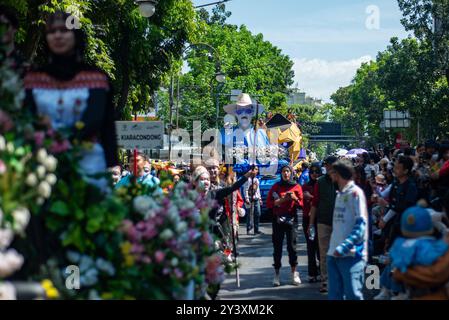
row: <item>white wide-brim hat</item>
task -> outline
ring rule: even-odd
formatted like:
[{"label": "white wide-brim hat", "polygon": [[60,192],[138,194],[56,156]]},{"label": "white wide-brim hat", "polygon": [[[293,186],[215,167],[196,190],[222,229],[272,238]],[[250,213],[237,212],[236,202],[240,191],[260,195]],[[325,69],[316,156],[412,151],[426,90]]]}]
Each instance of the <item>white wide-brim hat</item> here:
[{"label": "white wide-brim hat", "polygon": [[[256,115],[257,109],[257,105],[255,101],[254,103],[249,94],[244,93],[240,93],[238,97],[236,103],[234,104],[225,105],[224,108],[225,112],[232,115],[236,115],[236,110],[239,108],[245,108],[249,106],[252,106],[253,112],[253,116]],[[264,112],[264,106],[260,104],[258,106],[258,111],[259,115]]]}]

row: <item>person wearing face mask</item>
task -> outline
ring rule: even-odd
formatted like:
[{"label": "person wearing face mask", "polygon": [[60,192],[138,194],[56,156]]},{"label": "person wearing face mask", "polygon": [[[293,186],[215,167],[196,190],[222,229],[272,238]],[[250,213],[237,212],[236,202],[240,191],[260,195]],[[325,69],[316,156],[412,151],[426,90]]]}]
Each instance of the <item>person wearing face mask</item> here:
[{"label": "person wearing face mask", "polygon": [[111,170],[112,178],[114,186],[115,185],[120,181],[122,177],[122,173],[121,166],[114,166]]},{"label": "person wearing face mask", "polygon": [[[223,212],[219,212],[218,208],[224,207],[226,197],[230,195],[235,191],[242,187],[245,182],[251,177],[255,177],[256,173],[255,169],[253,168],[242,176],[239,180],[229,187],[225,187],[212,190],[211,187],[210,174],[208,170],[203,166],[199,166],[193,171],[192,178],[192,184],[196,191],[217,201],[218,204],[219,205],[209,211],[209,217],[214,221],[221,224],[225,221],[227,217]],[[214,229],[215,234],[216,233],[217,229]]]},{"label": "person wearing face mask", "polygon": [[69,138],[72,142],[77,141],[89,143],[92,147],[83,149],[79,166],[85,177],[86,181],[103,191],[109,190],[107,179],[93,177],[95,175],[106,172],[108,168],[118,165],[118,159],[115,124],[114,119],[114,107],[112,101],[111,84],[107,75],[97,68],[86,63],[84,57],[86,46],[86,36],[81,29],[67,29],[66,22],[70,14],[59,11],[50,15],[46,23],[45,36],[45,45],[48,55],[48,62],[45,66],[36,68],[25,75],[24,83],[26,97],[24,105],[31,109],[40,121],[55,131],[70,132]]},{"label": "person wearing face mask", "polygon": [[[138,152],[136,159],[137,177],[134,176],[134,172],[122,178],[115,186],[116,189],[126,186],[130,186],[132,179],[136,179],[137,183],[147,186],[151,188],[158,187],[160,184],[160,180],[156,177],[151,174],[148,160],[145,154],[141,152]],[[134,157],[130,157],[130,168],[134,168]]]},{"label": "person wearing face mask", "polygon": [[204,165],[207,169],[210,175],[211,189],[216,189],[224,187],[224,183],[221,181],[220,176],[220,164],[218,160],[214,158],[210,158],[205,161]]},{"label": "person wearing face mask", "polygon": [[294,179],[294,171],[292,167],[287,165],[282,168],[281,173],[281,181],[273,185],[267,196],[267,207],[273,210],[274,217],[272,225],[273,231],[272,235],[274,264],[275,274],[273,282],[273,286],[280,286],[280,272],[284,237],[287,237],[287,248],[291,270],[291,284],[296,285],[302,284],[299,274],[296,269],[298,263],[297,260],[296,246],[297,236],[296,232],[297,228],[297,210],[303,207],[303,195],[301,187]]}]

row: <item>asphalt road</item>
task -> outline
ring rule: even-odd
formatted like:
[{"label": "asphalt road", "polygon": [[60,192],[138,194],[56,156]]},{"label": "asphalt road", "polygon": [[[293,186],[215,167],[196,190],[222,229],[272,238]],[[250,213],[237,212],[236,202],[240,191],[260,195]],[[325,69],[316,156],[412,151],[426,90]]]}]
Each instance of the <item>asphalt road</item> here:
[{"label": "asphalt road", "polygon": [[327,300],[327,295],[319,293],[320,283],[308,284],[306,243],[302,229],[299,233],[299,241],[297,246],[298,262],[298,270],[300,273],[302,284],[298,286],[291,285],[291,271],[288,262],[288,256],[285,241],[282,262],[282,267],[280,272],[281,286],[277,287],[273,287],[272,283],[274,275],[273,260],[272,256],[273,250],[271,239],[271,223],[262,223],[260,228],[263,233],[262,235],[246,235],[246,229],[243,222],[240,228],[239,256],[240,270],[240,288],[237,287],[235,273],[228,275],[219,293],[218,299],[223,300]]}]

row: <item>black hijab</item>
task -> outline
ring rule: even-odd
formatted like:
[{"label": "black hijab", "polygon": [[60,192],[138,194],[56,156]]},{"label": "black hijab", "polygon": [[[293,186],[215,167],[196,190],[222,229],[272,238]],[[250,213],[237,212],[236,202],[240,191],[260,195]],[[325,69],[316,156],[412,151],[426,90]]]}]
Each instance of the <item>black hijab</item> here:
[{"label": "black hijab", "polygon": [[[68,81],[72,79],[81,71],[94,69],[94,67],[89,66],[84,60],[87,44],[87,38],[85,32],[79,28],[75,28],[70,32],[73,32],[75,36],[75,48],[73,54],[66,56],[56,55],[52,53],[48,47],[48,44],[45,45],[46,53],[49,58],[49,62],[40,70],[59,80],[64,81]],[[70,16],[70,14],[65,12],[57,11],[48,17],[46,24],[47,26],[47,31],[55,22],[66,21]]]},{"label": "black hijab", "polygon": [[[293,186],[297,184],[297,183],[294,178],[294,172],[293,168],[289,165],[286,165],[282,167],[281,172],[281,180],[279,183],[280,185],[285,186]],[[282,170],[283,172],[284,168],[288,168],[289,169],[291,173],[290,180],[286,181],[284,179],[282,175]]]},{"label": "black hijab", "polygon": [[52,77],[58,80],[64,81],[68,81],[72,79],[80,72],[84,70],[94,69],[82,61],[81,63],[78,58],[75,54],[68,56],[64,56],[56,55],[52,54],[49,63],[40,70],[48,74]]}]

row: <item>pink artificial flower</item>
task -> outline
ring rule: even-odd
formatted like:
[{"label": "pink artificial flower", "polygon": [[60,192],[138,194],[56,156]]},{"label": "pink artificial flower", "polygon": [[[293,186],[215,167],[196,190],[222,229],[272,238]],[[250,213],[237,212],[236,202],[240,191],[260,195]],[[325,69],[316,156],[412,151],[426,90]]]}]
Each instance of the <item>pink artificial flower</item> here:
[{"label": "pink artificial flower", "polygon": [[47,134],[49,137],[53,137],[55,135],[55,131],[54,130],[50,128],[50,129],[47,130]]},{"label": "pink artificial flower", "polygon": [[70,148],[70,144],[68,140],[64,140],[60,142],[56,141],[54,141],[50,147],[50,152],[54,154],[57,154],[62,153],[66,151]]},{"label": "pink artificial flower", "polygon": [[168,268],[163,268],[162,272],[165,276],[166,275],[170,273],[170,269]]},{"label": "pink artificial flower", "polygon": [[145,247],[141,244],[133,244],[131,248],[131,252],[135,254],[139,254],[144,252],[145,251]]},{"label": "pink artificial flower", "polygon": [[181,218],[184,218],[189,216],[190,214],[190,210],[189,210],[184,209],[180,210],[179,214]]},{"label": "pink artificial flower", "polygon": [[195,239],[197,235],[197,230],[196,230],[192,228],[193,229],[188,230],[189,241],[191,241]]},{"label": "pink artificial flower", "polygon": [[14,126],[14,124],[9,115],[5,112],[1,110],[0,111],[0,129],[5,132],[11,130]]},{"label": "pink artificial flower", "polygon": [[203,232],[202,236],[202,240],[205,245],[207,246],[211,246],[213,244],[213,240],[211,236],[208,232]]},{"label": "pink artificial flower", "polygon": [[151,258],[147,255],[143,255],[145,256],[142,256],[141,261],[146,264],[150,264],[152,262]]},{"label": "pink artificial flower", "polygon": [[126,219],[122,221],[122,225],[120,229],[121,231],[126,233],[127,232],[132,228],[133,228],[133,224],[131,220],[127,219]]},{"label": "pink artificial flower", "polygon": [[127,230],[127,235],[129,239],[129,240],[134,241],[140,241],[142,237],[141,233],[134,227],[132,227]]},{"label": "pink artificial flower", "polygon": [[38,131],[34,133],[34,137],[35,143],[38,147],[42,146],[45,138],[45,132],[41,131]]},{"label": "pink artificial flower", "polygon": [[1,174],[5,173],[7,169],[6,166],[3,161],[0,160],[0,174]]},{"label": "pink artificial flower", "polygon": [[209,283],[214,284],[218,284],[224,281],[224,277],[225,279],[223,268],[222,269],[220,258],[216,255],[209,257],[206,262],[206,281]]},{"label": "pink artificial flower", "polygon": [[164,259],[165,257],[165,253],[159,250],[155,252],[155,259],[157,263],[161,263]]},{"label": "pink artificial flower", "polygon": [[156,229],[148,229],[143,233],[143,237],[145,240],[149,240],[152,239],[157,236],[158,233]]},{"label": "pink artificial flower", "polygon": [[143,221],[139,221],[136,225],[136,229],[139,230],[145,230],[145,222]]},{"label": "pink artificial flower", "polygon": [[154,219],[154,223],[158,226],[158,225],[162,225],[164,222],[164,218],[160,216],[156,216]]},{"label": "pink artificial flower", "polygon": [[174,273],[177,279],[182,279],[183,275],[184,275],[182,271],[178,268],[177,267],[174,271]]},{"label": "pink artificial flower", "polygon": [[164,207],[168,207],[170,204],[170,199],[168,198],[164,198],[162,202],[162,204]]}]

